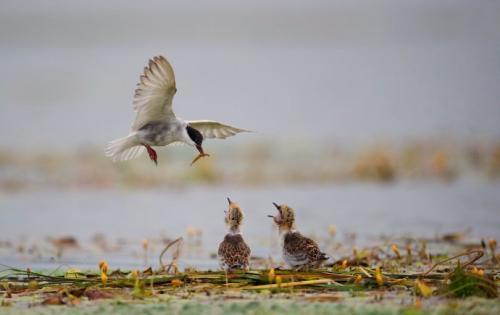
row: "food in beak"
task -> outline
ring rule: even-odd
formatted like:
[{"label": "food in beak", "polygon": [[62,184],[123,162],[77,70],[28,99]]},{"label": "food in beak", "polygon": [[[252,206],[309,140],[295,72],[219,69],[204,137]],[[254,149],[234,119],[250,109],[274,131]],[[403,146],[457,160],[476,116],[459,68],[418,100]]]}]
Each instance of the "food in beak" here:
[{"label": "food in beak", "polygon": [[211,155],[204,153],[200,153],[197,157],[196,156],[192,162],[191,161],[191,166],[195,163],[201,158],[205,157],[209,157]]}]

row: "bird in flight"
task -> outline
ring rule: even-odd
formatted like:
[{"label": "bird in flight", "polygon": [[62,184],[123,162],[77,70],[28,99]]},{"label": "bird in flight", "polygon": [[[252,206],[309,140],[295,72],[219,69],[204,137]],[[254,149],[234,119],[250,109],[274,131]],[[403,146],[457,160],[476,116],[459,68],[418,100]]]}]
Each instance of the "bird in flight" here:
[{"label": "bird in flight", "polygon": [[176,117],[172,109],[172,101],[177,90],[173,68],[164,56],[156,56],[149,60],[148,66],[144,68],[144,73],[140,76],[140,80],[135,91],[133,102],[133,107],[137,115],[132,125],[130,133],[125,137],[111,141],[107,145],[105,151],[106,156],[111,157],[114,162],[133,159],[139,157],[146,149],[152,161],[157,164],[157,154],[152,146],[164,146],[174,143],[184,143],[195,147],[199,153],[192,161],[191,165],[203,157],[209,156],[203,149],[202,144],[204,139],[211,138],[223,139],[241,132],[248,132],[246,130],[227,125],[216,121],[208,120],[184,120]]}]

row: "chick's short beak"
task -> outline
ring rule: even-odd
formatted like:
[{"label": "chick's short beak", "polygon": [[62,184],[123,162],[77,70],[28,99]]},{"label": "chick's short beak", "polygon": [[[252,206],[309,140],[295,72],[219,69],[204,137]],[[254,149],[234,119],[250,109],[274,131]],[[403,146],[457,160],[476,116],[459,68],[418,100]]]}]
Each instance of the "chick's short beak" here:
[{"label": "chick's short beak", "polygon": [[268,217],[273,218],[275,217],[272,215],[268,215]]}]

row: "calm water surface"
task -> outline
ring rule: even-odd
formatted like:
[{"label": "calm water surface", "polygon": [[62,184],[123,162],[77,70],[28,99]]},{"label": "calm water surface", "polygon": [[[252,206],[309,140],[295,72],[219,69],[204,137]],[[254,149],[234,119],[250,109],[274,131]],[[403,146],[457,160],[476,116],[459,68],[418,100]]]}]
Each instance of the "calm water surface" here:
[{"label": "calm water surface", "polygon": [[[337,226],[338,239],[342,241],[348,233],[356,233],[358,245],[381,234],[432,237],[441,233],[470,230],[469,235],[473,240],[485,237],[500,237],[500,183],[489,183],[481,181],[462,180],[450,184],[435,182],[404,182],[386,185],[375,184],[312,185],[265,187],[198,186],[190,189],[116,190],[57,191],[53,190],[27,192],[1,195],[0,199],[2,239],[29,244],[48,244],[45,238],[72,235],[80,242],[82,250],[71,251],[59,260],[53,262],[45,256],[35,261],[27,256],[13,253],[13,249],[0,249],[0,262],[18,265],[31,265],[56,266],[62,263],[73,265],[93,266],[98,259],[106,257],[115,264],[125,268],[143,264],[141,241],[146,238],[151,240],[167,237],[185,236],[189,227],[202,229],[201,246],[197,251],[198,255],[187,254],[184,263],[201,267],[211,267],[216,265],[214,260],[208,258],[216,249],[225,232],[223,219],[227,196],[240,203],[246,214],[243,231],[255,255],[263,257],[277,253],[276,233],[267,215],[275,212],[271,202],[287,203],[296,209],[299,229],[320,239],[327,238],[329,225]],[[102,233],[110,240],[127,239],[126,251],[114,253],[92,250],[91,237],[97,233]],[[151,263],[155,265],[162,245],[157,244],[150,247]]]}]

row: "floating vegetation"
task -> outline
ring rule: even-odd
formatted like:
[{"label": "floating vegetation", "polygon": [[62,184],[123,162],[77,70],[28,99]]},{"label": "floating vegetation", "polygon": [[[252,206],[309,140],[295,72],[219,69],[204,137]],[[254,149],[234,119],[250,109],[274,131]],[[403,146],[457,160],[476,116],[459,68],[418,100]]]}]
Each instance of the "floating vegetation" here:
[{"label": "floating vegetation", "polygon": [[448,276],[440,293],[451,296],[461,298],[472,296],[476,296],[488,298],[494,298],[498,297],[497,288],[494,279],[485,274],[482,269],[475,268],[471,271],[467,271],[459,264]]},{"label": "floating vegetation", "polygon": [[[181,273],[177,267],[183,242],[181,237],[167,244],[160,257],[160,269],[128,270],[112,269],[105,260],[98,262],[99,271],[83,271],[73,268],[48,272],[4,266],[0,274],[0,294],[4,296],[1,301],[3,306],[25,305],[42,307],[48,305],[77,305],[94,301],[107,300],[134,303],[150,300],[161,301],[201,299],[208,296],[215,298],[261,301],[273,297],[281,299],[327,303],[352,300],[370,302],[393,301],[415,310],[421,309],[425,305],[454,298],[465,299],[473,296],[488,299],[498,299],[498,284],[500,277],[500,267],[481,249],[481,245],[460,245],[461,248],[472,248],[453,256],[442,253],[429,254],[426,242],[422,242],[421,255],[415,255],[408,244],[405,255],[394,242],[388,245],[389,251],[383,251],[381,247],[357,249],[348,257],[344,257],[324,268],[299,272],[277,268],[266,268],[243,271],[205,271],[188,268]],[[167,251],[171,252],[171,263],[164,263],[163,257]],[[448,238],[442,237],[440,243],[455,244]],[[491,240],[489,247],[494,247]]]}]

